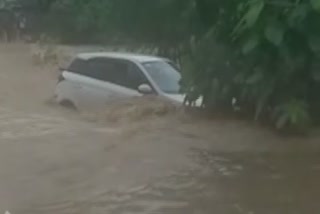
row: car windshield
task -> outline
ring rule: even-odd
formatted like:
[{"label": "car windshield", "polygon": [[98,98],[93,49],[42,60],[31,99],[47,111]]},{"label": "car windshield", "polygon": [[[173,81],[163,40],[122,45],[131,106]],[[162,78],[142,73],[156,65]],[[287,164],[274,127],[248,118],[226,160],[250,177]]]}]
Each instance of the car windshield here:
[{"label": "car windshield", "polygon": [[153,80],[157,85],[164,93],[173,94],[178,94],[180,90],[180,86],[179,82],[181,78],[181,76],[179,72],[172,66],[166,62],[164,61],[153,61],[151,62],[147,62],[143,63],[143,65],[146,70]]}]

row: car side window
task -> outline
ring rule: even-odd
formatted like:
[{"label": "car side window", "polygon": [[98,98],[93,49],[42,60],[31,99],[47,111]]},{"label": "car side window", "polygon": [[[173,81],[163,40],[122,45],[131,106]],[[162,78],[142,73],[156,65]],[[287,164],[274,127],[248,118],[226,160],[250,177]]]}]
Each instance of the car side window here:
[{"label": "car side window", "polygon": [[143,84],[150,84],[146,77],[139,67],[133,63],[130,63],[127,80],[127,87],[133,89],[137,90],[140,85]]},{"label": "car side window", "polygon": [[90,76],[96,79],[116,84],[120,85],[124,85],[125,83],[128,70],[128,65],[125,63],[118,60],[109,59],[101,58],[98,58],[90,60],[89,66],[91,71],[90,72]]},{"label": "car side window", "polygon": [[97,58],[90,60],[89,65],[90,74],[89,76],[93,78],[112,83],[125,87],[132,89],[137,90],[140,85],[143,84],[149,83],[147,79],[143,73],[138,66],[131,62],[124,60],[112,59],[100,58]]}]

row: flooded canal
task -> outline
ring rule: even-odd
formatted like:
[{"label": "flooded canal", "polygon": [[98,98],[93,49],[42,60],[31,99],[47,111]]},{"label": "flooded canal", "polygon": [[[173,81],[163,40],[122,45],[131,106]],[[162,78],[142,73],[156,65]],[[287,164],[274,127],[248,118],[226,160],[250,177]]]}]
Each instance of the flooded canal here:
[{"label": "flooded canal", "polygon": [[13,214],[139,214],[302,214],[317,213],[320,208],[320,187],[317,183],[320,179],[319,136],[291,139],[280,137],[269,131],[248,123],[236,121],[204,121],[191,118],[177,118],[173,115],[168,117],[136,121],[126,121],[121,124],[99,124],[53,106],[46,105],[45,101],[51,96],[56,80],[56,75],[32,66],[27,46],[14,45],[3,47],[0,52],[0,63],[3,68],[0,73],[0,97],[1,101],[0,116],[0,214],[8,210]]},{"label": "flooded canal", "polygon": [[249,153],[233,154],[219,153],[197,150],[192,150],[190,154],[197,164],[191,170],[178,170],[167,176],[139,186],[109,191],[103,191],[89,198],[84,196],[76,200],[58,201],[53,204],[43,205],[29,212],[44,213],[112,213],[116,214],[131,213],[143,214],[154,213],[162,213],[183,214],[187,213],[198,214],[220,213],[227,214],[277,214],[290,213],[294,214],[313,213],[320,208],[318,201],[320,193],[320,188],[317,183],[320,177],[320,159],[317,154],[279,154],[263,153],[257,154]]}]

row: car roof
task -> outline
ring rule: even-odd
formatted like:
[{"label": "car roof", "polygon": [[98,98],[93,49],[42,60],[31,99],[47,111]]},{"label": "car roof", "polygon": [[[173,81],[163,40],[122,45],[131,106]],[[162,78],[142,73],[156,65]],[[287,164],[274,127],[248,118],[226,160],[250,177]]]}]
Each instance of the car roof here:
[{"label": "car roof", "polygon": [[143,63],[143,62],[156,61],[167,60],[165,59],[160,57],[145,55],[136,54],[132,53],[111,52],[110,52],[92,52],[88,53],[81,53],[76,56],[79,58],[84,59],[86,60],[99,57],[104,58],[109,58],[124,59],[132,61],[137,61]]}]

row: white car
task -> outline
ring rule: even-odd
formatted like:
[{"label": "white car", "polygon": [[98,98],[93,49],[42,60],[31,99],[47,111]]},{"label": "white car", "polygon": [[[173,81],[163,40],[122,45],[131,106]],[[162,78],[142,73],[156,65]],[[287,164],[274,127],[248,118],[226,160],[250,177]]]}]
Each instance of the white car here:
[{"label": "white car", "polygon": [[68,107],[73,107],[77,109],[99,108],[103,108],[110,102],[120,99],[124,99],[129,97],[140,96],[148,94],[152,94],[160,96],[177,103],[182,104],[185,96],[180,93],[180,87],[179,83],[181,76],[174,66],[166,59],[157,57],[122,53],[99,52],[97,53],[82,53],[77,55],[71,63],[69,67],[61,70],[61,74],[55,92],[55,97],[57,102]]}]

